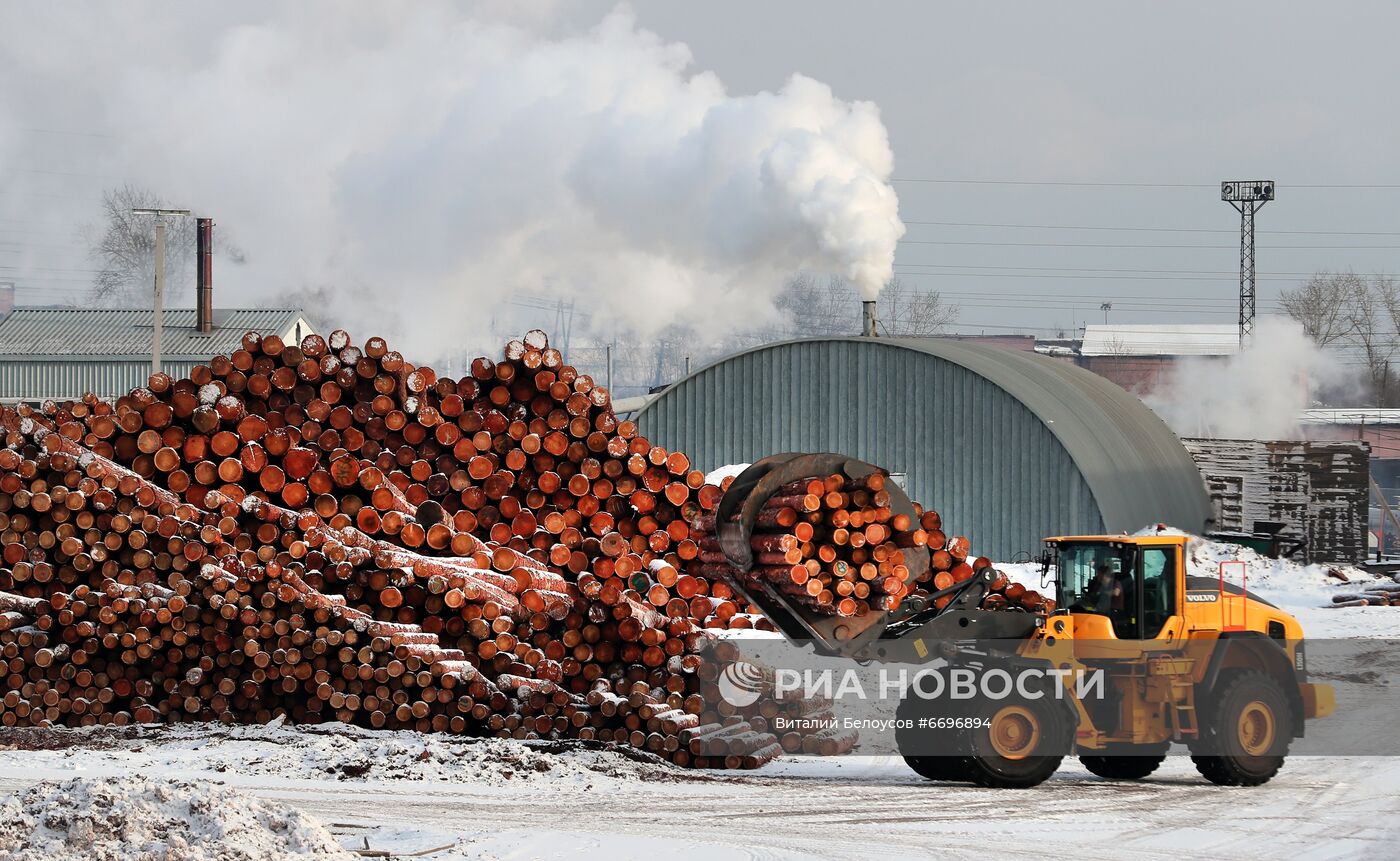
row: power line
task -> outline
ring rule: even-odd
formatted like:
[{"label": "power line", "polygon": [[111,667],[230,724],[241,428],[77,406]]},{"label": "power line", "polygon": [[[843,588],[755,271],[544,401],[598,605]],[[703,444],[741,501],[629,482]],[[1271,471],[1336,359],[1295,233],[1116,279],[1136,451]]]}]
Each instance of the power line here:
[{"label": "power line", "polygon": [[1125,188],[1219,188],[1218,184],[1126,182],[1106,181],[1089,182],[1075,181],[964,179],[892,177],[890,181],[911,183],[985,185],[1069,187]]},{"label": "power line", "polygon": [[[907,264],[896,264],[895,274],[911,277],[962,278],[1002,278],[1050,280],[1103,280],[1114,281],[1175,282],[1192,281],[1197,282],[1220,283],[1222,277],[1185,275],[1171,276],[1091,274],[1083,275],[1050,273],[1044,274],[1008,272],[930,272],[898,268]],[[1293,281],[1297,279],[1286,277],[1269,277],[1261,280],[1278,281]]]},{"label": "power line", "polygon": [[[897,244],[986,246],[1003,247],[1061,247],[1094,248],[1157,249],[1237,249],[1236,245],[1177,244],[1130,244],[1096,243],[1032,242],[1017,241],[1011,242],[956,240],[908,240],[900,239]],[[1284,245],[1263,247],[1269,251],[1310,250],[1392,249],[1400,248],[1400,244],[1382,245]]]},{"label": "power line", "polygon": [[[1192,233],[1215,233],[1232,235],[1237,232],[1229,229],[1169,227],[1154,226],[1142,227],[1115,225],[1073,225],[940,221],[901,219],[905,225],[945,226],[1008,229],[1039,229],[1105,231]],[[1260,231],[1258,235],[1326,235],[1349,236],[1400,236],[1399,231],[1282,230]]]},{"label": "power line", "polygon": [[[1191,270],[1124,268],[1016,266],[1002,266],[975,264],[962,265],[949,264],[897,263],[896,266],[914,266],[923,268],[1008,270],[1025,271],[1131,273],[1154,274],[1178,274],[1232,276],[1238,273],[1229,271],[1211,270]],[[1317,272],[1271,272],[1262,274],[1283,277],[1310,277]]]},{"label": "power line", "polygon": [[[1221,187],[1218,183],[1176,183],[1117,181],[1009,180],[892,177],[889,181],[910,183],[1021,186],[1104,188],[1136,188],[1217,189]],[[1400,189],[1400,184],[1288,183],[1283,186],[1287,189],[1337,189],[1364,190],[1381,189],[1385,190]]]}]

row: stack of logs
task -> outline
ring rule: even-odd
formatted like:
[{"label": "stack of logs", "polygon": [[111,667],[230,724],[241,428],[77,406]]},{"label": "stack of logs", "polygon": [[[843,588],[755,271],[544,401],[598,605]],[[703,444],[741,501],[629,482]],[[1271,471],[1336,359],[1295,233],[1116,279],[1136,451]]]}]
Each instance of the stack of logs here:
[{"label": "stack of logs", "polygon": [[[411,364],[378,337],[359,346],[340,330],[293,344],[256,333],[179,381],[161,373],[112,404],[98,399],[0,411],[0,726],[194,721],[264,722],[282,714],[295,722],[342,721],[371,727],[531,738],[582,738],[629,744],[696,767],[757,767],[782,752],[839,753],[855,744],[853,732],[775,733],[778,718],[829,716],[829,703],[765,698],[739,709],[719,697],[718,672],[732,647],[715,630],[772,626],[734,594],[713,540],[713,513],[725,488],[707,484],[685,455],[653,445],[612,411],[608,391],[567,364],[538,329],[506,345],[501,361],[478,357],[460,380]],[[880,474],[856,483],[821,477],[801,483],[763,515],[757,572],[822,612],[859,615],[897,607],[909,596],[971,575],[966,538],[945,539],[936,512],[907,520],[890,514]],[[909,572],[901,551],[924,543],[934,552],[931,570]],[[1044,607],[1008,584],[986,600],[1033,609]]]},{"label": "stack of logs", "polygon": [[1391,582],[1368,585],[1360,592],[1348,592],[1333,594],[1330,607],[1335,608],[1366,606],[1400,606],[1400,583]]},{"label": "stack of logs", "polygon": [[702,552],[688,525],[721,497],[683,455],[652,445],[612,412],[607,391],[567,365],[538,330],[507,345],[501,362],[479,357],[462,380],[441,378],[371,338],[361,348],[339,331],[292,345],[250,334],[231,356],[218,356],[180,381],[161,375],[112,404],[97,400],[4,411],[0,472],[0,664],[4,677],[0,725],[83,725],[157,721],[339,720],[368,726],[534,738],[586,738],[630,744],[692,766],[755,767],[786,749],[837,749],[854,739],[777,736],[767,732],[771,718],[824,708],[823,704],[767,701],[737,710],[717,696],[715,665],[701,656],[714,628],[770,627],[757,611],[693,568]]},{"label": "stack of logs", "polygon": [[[986,556],[969,559],[970,541],[964,536],[946,536],[939,512],[915,506],[915,517],[892,513],[885,485],[889,475],[878,471],[855,481],[838,474],[793,482],[778,489],[758,513],[750,543],[755,563],[749,572],[740,572],[727,561],[716,536],[716,515],[710,510],[692,520],[691,531],[701,550],[691,570],[706,579],[733,582],[750,593],[769,587],[786,595],[794,606],[816,616],[864,617],[869,614],[896,610],[908,596],[925,598],[966,581],[993,564]],[[1054,609],[1054,601],[1013,582],[1001,571],[996,571],[981,608],[1045,613]],[[930,551],[929,567],[912,573],[905,563],[904,548],[925,547]],[[953,600],[952,593],[931,599],[940,610]],[[836,634],[854,634],[860,627],[837,626]]]}]

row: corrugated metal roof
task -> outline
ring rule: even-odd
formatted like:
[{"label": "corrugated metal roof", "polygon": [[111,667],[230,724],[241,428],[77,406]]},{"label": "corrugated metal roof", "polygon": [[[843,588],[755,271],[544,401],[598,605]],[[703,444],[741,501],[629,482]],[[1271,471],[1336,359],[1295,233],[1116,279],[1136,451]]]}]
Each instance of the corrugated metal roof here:
[{"label": "corrugated metal roof", "polygon": [[1080,351],[1083,356],[1122,356],[1229,355],[1239,352],[1239,328],[1234,324],[1087,324]]},{"label": "corrugated metal roof", "polygon": [[1004,560],[1021,551],[1038,552],[1040,538],[1053,534],[1119,532],[1162,521],[1195,531],[1202,528],[1210,508],[1200,473],[1179,440],[1149,408],[1113,383],[1066,362],[1030,353],[942,339],[832,338],[775,343],[722,359],[666,389],[636,416],[645,434],[659,444],[686,452],[704,470],[786,451],[835,451],[906,473],[909,495],[942,511],[950,528],[971,537],[977,550]]},{"label": "corrugated metal roof", "polygon": [[[152,348],[153,312],[148,310],[74,309],[44,309],[18,308],[0,323],[0,361],[25,361],[54,357],[102,359],[149,356]],[[271,309],[215,309],[213,332],[204,335],[195,331],[196,313],[195,309],[166,309],[162,316],[162,358],[202,360],[239,349],[241,336],[248,331],[285,332],[305,315],[300,309],[275,308]]]}]

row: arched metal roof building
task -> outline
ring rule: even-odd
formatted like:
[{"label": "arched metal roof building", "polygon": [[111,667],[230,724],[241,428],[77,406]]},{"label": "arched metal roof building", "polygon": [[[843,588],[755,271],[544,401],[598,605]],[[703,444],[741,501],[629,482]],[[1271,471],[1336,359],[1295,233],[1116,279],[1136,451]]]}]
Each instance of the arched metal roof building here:
[{"label": "arched metal roof building", "polygon": [[786,451],[829,451],[850,455],[907,475],[906,488],[912,498],[940,511],[950,533],[969,535],[976,551],[1006,561],[1022,550],[1037,554],[1042,537],[1059,534],[1114,533],[1160,522],[1199,532],[1209,514],[1209,501],[1198,469],[1174,433],[1141,401],[1109,381],[1063,361],[1029,353],[944,339],[827,338],[773,343],[721,359],[669,387],[636,415],[645,435],[661,445],[686,452],[698,468],[710,469]]}]

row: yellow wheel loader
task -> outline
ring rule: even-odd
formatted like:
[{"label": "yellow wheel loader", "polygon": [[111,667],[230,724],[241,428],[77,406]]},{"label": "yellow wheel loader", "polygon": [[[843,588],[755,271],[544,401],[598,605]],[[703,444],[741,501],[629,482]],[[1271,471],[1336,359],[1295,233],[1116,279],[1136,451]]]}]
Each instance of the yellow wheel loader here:
[{"label": "yellow wheel loader", "polygon": [[[899,752],[916,772],[930,779],[969,781],[985,786],[1015,788],[1038,785],[1056,771],[1065,755],[1076,754],[1089,771],[1105,778],[1129,780],[1147,777],[1162,763],[1172,742],[1185,744],[1202,776],[1219,785],[1259,785],[1278,773],[1293,739],[1303,736],[1306,720],[1326,716],[1336,708],[1332,688],[1308,681],[1303,632],[1296,618],[1226,580],[1226,570],[1208,578],[1188,572],[1187,535],[1069,535],[1045,539],[1042,576],[1055,582],[1055,610],[1047,615],[980,609],[996,571],[984,567],[970,579],[863,622],[858,630],[847,620],[811,616],[776,590],[739,589],[790,639],[814,644],[819,653],[869,662],[939,665],[1015,679],[992,696],[928,698],[911,686],[900,703]],[[734,481],[719,505],[720,540],[732,565],[747,571],[749,537],[757,514],[773,490],[797,478],[841,472],[856,479],[877,468],[836,454],[785,454],[759,461]],[[896,488],[891,509],[913,514],[913,504]]]}]

